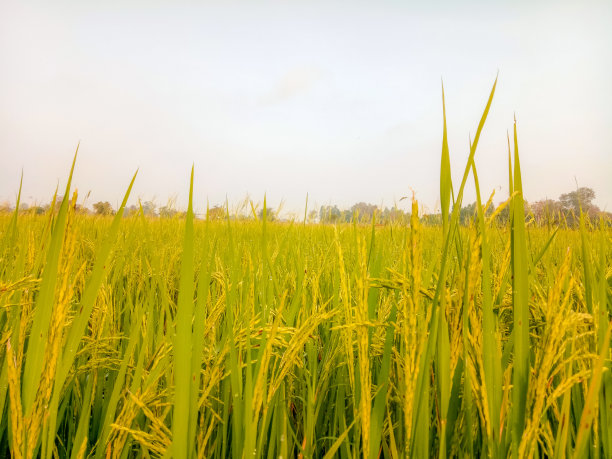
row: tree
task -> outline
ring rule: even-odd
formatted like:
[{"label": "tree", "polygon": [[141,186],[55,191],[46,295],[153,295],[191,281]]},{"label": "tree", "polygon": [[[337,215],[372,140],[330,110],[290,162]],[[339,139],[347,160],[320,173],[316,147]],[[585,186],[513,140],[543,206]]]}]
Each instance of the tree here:
[{"label": "tree", "polygon": [[213,207],[208,210],[208,219],[212,221],[218,220],[222,220],[226,218],[226,209],[223,207],[218,205]]},{"label": "tree", "polygon": [[141,204],[142,210],[144,215],[147,216],[152,217],[156,216],[156,206],[153,201],[146,201],[142,203]]},{"label": "tree", "polygon": [[350,210],[353,215],[353,218],[355,218],[359,221],[364,222],[371,222],[374,214],[377,210],[377,205],[369,204],[364,202],[360,202],[353,205]]},{"label": "tree", "polygon": [[160,208],[159,209],[159,216],[162,218],[172,218],[179,212],[170,206],[164,206]]},{"label": "tree", "polygon": [[558,198],[564,211],[573,211],[577,216],[580,212],[581,207],[584,213],[589,213],[593,210],[599,210],[592,202],[595,197],[595,192],[591,188],[585,187],[580,187],[575,191],[563,194]]},{"label": "tree", "polygon": [[476,202],[466,205],[460,209],[459,218],[460,222],[465,225],[468,225],[474,216],[476,212]]},{"label": "tree", "polygon": [[137,215],[139,211],[139,207],[135,205],[130,205],[124,209],[124,213],[123,216],[126,217],[136,216]]},{"label": "tree", "polygon": [[409,215],[402,210],[396,207],[392,208],[385,207],[384,211],[382,213],[382,221],[386,223],[397,223],[404,222],[409,220]]},{"label": "tree", "polygon": [[336,205],[332,206],[321,206],[319,213],[319,221],[322,223],[335,223],[339,221],[342,215],[342,213],[338,207]]},{"label": "tree", "polygon": [[82,215],[88,215],[90,214],[90,210],[86,207],[81,204],[77,204],[79,203],[75,204],[75,213]]},{"label": "tree", "polygon": [[339,222],[349,223],[352,221],[353,217],[353,212],[350,210],[342,210],[338,219]]},{"label": "tree", "polygon": [[[276,219],[276,215],[274,210],[273,209],[268,207],[266,210],[266,220],[269,221],[275,221]],[[260,209],[257,214],[259,219],[263,219],[263,209]]]},{"label": "tree", "polygon": [[108,202],[104,202],[100,201],[93,204],[93,208],[96,215],[113,215],[114,213],[113,209],[110,203]]},{"label": "tree", "polygon": [[[477,218],[478,209],[477,208],[477,202],[474,202],[460,209],[459,217],[460,223],[465,225],[469,225],[471,221]],[[495,212],[495,206],[492,202],[486,209],[485,216],[490,216]],[[487,203],[482,203],[483,209]],[[507,219],[507,212],[505,217]]]},{"label": "tree", "polygon": [[537,223],[542,224],[549,224],[553,223],[557,224],[560,222],[559,218],[562,211],[562,204],[558,201],[550,199],[545,199],[534,202],[530,204],[530,209]]},{"label": "tree", "polygon": [[316,210],[311,210],[308,214],[307,222],[310,223],[315,223],[317,218],[318,214]]},{"label": "tree", "polygon": [[420,221],[422,225],[427,226],[441,226],[443,222],[442,221],[442,214],[440,213],[435,213],[433,214],[425,214],[420,217]]}]

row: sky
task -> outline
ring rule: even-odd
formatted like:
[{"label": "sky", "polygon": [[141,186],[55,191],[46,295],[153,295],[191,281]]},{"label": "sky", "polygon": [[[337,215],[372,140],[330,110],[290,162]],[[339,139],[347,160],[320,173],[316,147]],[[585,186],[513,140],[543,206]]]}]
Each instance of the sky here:
[{"label": "sky", "polygon": [[[260,204],[266,194],[268,205],[303,214],[307,193],[309,209],[333,203],[344,209],[361,200],[385,206],[409,206],[401,197],[415,195],[427,212],[439,207],[439,174],[442,137],[441,80],[444,84],[452,174],[456,188],[460,184],[474,133],[497,74],[498,82],[492,107],[475,155],[482,195],[495,191],[496,203],[508,198],[507,134],[516,115],[525,198],[530,201],[553,198],[584,185],[595,189],[597,206],[612,212],[612,1],[554,2],[407,1],[207,2],[33,2],[0,0],[0,201],[15,201],[23,170],[23,199],[29,203],[48,203],[57,185],[64,188],[72,159],[80,141],[74,181],[82,202],[110,201],[115,207],[121,200],[133,174],[139,170],[130,203],[151,200],[161,206],[173,201],[177,207],[185,207],[191,166],[195,165],[194,202],[197,211],[228,201],[232,206],[247,197]],[[470,177],[464,203],[476,199]]]}]

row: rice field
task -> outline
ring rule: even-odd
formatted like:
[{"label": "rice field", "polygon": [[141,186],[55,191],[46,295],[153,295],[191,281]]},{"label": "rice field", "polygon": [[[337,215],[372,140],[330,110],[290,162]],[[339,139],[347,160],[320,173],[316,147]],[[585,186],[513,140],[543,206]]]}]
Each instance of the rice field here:
[{"label": "rice field", "polygon": [[[505,457],[612,458],[612,366],[610,346],[612,307],[612,236],[609,222],[580,218],[579,229],[538,227],[524,208],[516,125],[508,143],[509,199],[492,214],[485,211],[493,198],[480,193],[474,158],[494,92],[494,86],[479,124],[461,182],[452,184],[445,121],[441,157],[440,194],[443,223],[434,227],[421,225],[418,202],[413,202],[410,220],[386,225],[279,223],[262,218],[250,221],[194,219],[192,170],[188,212],[184,218],[122,217],[133,181],[116,216],[96,217],[75,213],[77,198],[69,179],[59,209],[40,216],[0,215],[0,455],[8,457],[131,458],[165,457],[306,458]],[[459,225],[459,211],[468,180],[477,188],[477,212],[470,226]],[[510,222],[497,218],[505,205],[509,208]]]}]

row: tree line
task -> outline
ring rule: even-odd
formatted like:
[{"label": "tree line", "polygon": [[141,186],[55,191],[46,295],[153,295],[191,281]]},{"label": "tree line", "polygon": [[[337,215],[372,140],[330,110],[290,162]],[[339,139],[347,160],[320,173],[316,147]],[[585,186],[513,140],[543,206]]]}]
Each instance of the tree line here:
[{"label": "tree line", "polygon": [[[581,186],[577,190],[559,195],[558,200],[546,199],[530,202],[525,201],[527,215],[539,224],[576,226],[581,211],[593,219],[604,213],[593,203],[596,195],[593,189]],[[323,205],[317,210],[310,210],[306,216],[306,222],[329,224],[354,222],[369,223],[374,220],[379,224],[408,222],[411,214],[397,207],[389,208],[363,202],[359,202],[346,209],[341,209],[336,205]],[[184,218],[185,212],[175,208],[172,202],[164,206],[158,206],[151,200],[126,207],[123,215],[127,217],[141,214],[146,217],[171,218]],[[90,208],[77,204],[76,213],[104,216],[114,215],[116,211],[108,201],[98,201]],[[52,203],[42,205],[20,204],[20,214],[42,215],[51,209]],[[460,210],[459,219],[461,224],[468,225],[476,215],[477,206],[475,202],[464,206]],[[222,220],[227,218],[228,212],[225,206],[216,205],[206,210],[207,214],[200,217],[212,220]],[[229,217],[233,219],[263,219],[263,209],[256,210],[252,205],[251,212],[235,213]],[[425,213],[420,217],[423,224],[433,226],[442,223],[441,213]],[[498,214],[498,219],[501,223],[509,219],[509,209],[506,205]],[[270,221],[278,220],[277,210],[266,208],[266,219]],[[14,207],[5,202],[0,204],[0,214],[14,212]],[[61,196],[56,199],[54,207],[58,210],[62,200]],[[495,207],[492,203],[486,210],[489,215],[495,211]],[[607,217],[612,217],[611,213],[606,213]]]}]

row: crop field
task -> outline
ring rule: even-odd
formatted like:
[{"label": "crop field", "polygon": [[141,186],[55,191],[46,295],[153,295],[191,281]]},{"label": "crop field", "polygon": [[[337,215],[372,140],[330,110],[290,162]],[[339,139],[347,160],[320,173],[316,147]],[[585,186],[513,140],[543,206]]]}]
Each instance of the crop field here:
[{"label": "crop field", "polygon": [[[492,213],[486,211],[490,196],[481,196],[474,157],[493,95],[493,90],[472,143],[462,182],[452,184],[445,125],[439,177],[443,224],[431,227],[420,223],[418,202],[413,202],[410,220],[385,224],[320,224],[268,222],[265,216],[251,221],[194,219],[192,191],[186,216],[165,219],[123,215],[131,187],[115,217],[92,217],[75,212],[77,198],[69,180],[61,204],[41,216],[15,214],[0,216],[0,455],[10,457],[130,458],[166,457],[305,458],[504,457],[612,458],[612,386],[610,341],[612,308],[612,244],[610,223],[580,216],[578,228],[538,227],[524,208],[516,127],[508,148],[510,198]],[[477,211],[469,225],[459,224],[458,214],[468,180],[477,190]],[[509,222],[498,219],[503,208],[509,209]]]}]

